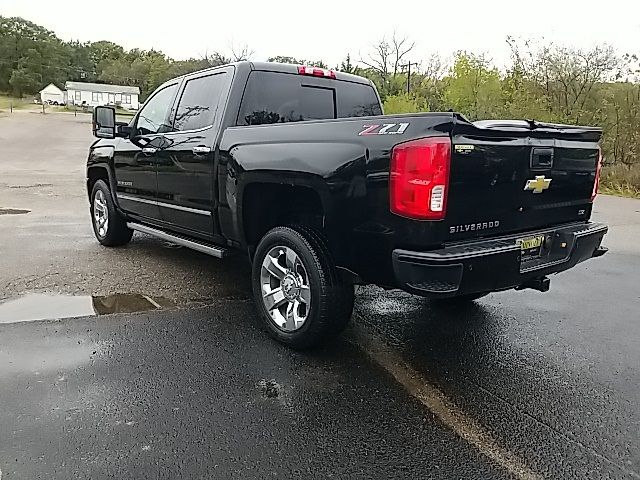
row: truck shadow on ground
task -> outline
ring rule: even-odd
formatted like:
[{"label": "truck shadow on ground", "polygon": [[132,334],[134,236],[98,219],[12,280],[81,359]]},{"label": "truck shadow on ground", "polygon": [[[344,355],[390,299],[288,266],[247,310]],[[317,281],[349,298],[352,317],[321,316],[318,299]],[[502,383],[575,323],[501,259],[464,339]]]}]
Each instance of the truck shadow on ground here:
[{"label": "truck shadow on ground", "polygon": [[139,258],[140,263],[151,260],[151,265],[157,266],[156,270],[167,279],[165,283],[176,285],[177,292],[182,301],[203,301],[224,298],[239,298],[246,299],[251,297],[251,284],[250,279],[251,267],[246,256],[240,254],[221,259],[214,258],[205,254],[145,235],[135,237],[131,244],[126,247],[127,256],[133,259]]}]

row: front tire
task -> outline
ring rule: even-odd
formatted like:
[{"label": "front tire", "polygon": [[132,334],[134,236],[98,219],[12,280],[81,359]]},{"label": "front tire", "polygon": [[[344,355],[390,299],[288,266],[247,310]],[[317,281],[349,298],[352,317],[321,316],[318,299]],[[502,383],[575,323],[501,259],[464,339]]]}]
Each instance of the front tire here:
[{"label": "front tire", "polygon": [[323,235],[315,230],[305,227],[277,227],[267,232],[258,245],[253,261],[252,283],[255,300],[262,325],[272,337],[284,344],[297,349],[310,348],[327,341],[342,331],[350,319],[353,307],[354,295],[353,285],[345,283],[340,279]]},{"label": "front tire", "polygon": [[94,233],[97,239],[102,245],[111,247],[124,245],[130,241],[134,232],[127,227],[125,220],[117,211],[110,191],[106,183],[102,180],[97,180],[94,185],[92,190],[90,211]]}]

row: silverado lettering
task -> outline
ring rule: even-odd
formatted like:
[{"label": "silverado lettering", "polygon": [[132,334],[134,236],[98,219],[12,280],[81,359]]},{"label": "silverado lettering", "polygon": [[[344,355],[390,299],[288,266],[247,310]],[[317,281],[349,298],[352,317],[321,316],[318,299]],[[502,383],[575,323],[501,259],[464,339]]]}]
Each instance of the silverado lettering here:
[{"label": "silverado lettering", "polygon": [[[97,240],[106,247],[125,245],[136,230],[220,258],[234,253],[247,255],[252,266],[251,279],[258,317],[269,335],[294,348],[310,347],[336,335],[345,327],[352,313],[355,283],[399,288],[438,301],[461,302],[474,300],[493,291],[528,288],[545,291],[550,287],[547,275],[560,272],[607,251],[600,245],[608,227],[589,221],[597,188],[600,163],[598,128],[509,120],[472,122],[454,111],[382,116],[380,97],[368,79],[331,70],[273,63],[240,62],[196,72],[168,81],[153,92],[129,124],[117,123],[112,107],[95,107],[93,121],[95,141],[89,152],[86,178],[92,224]],[[478,217],[495,220],[477,222]]]},{"label": "silverado lettering", "polygon": [[449,227],[449,232],[452,234],[461,232],[465,232],[477,230],[484,230],[492,228],[496,228],[499,227],[500,223],[497,219],[496,221],[485,222],[472,224],[460,225],[453,226]]}]

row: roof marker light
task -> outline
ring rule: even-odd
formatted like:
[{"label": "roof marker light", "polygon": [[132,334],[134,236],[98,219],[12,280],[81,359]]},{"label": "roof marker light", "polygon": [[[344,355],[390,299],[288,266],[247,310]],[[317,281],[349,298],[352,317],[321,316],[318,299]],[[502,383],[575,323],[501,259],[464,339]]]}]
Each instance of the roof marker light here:
[{"label": "roof marker light", "polygon": [[335,71],[311,66],[298,66],[298,73],[302,75],[307,75],[321,77],[336,79],[336,75]]}]

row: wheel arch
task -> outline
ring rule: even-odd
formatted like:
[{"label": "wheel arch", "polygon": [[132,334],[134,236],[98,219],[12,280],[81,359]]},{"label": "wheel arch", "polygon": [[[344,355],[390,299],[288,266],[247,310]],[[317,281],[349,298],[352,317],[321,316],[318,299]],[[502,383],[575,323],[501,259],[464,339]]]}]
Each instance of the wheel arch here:
[{"label": "wheel arch", "polygon": [[316,182],[299,182],[283,183],[279,181],[266,181],[262,179],[245,183],[239,193],[239,201],[237,207],[238,219],[237,230],[241,243],[249,249],[251,256],[258,242],[267,231],[276,226],[297,223],[307,224],[319,228],[323,228],[327,214],[331,209],[331,203],[328,197],[328,193],[323,192],[323,188],[318,186]]},{"label": "wheel arch", "polygon": [[115,149],[112,145],[106,146],[102,146],[94,144],[91,149],[87,162],[86,175],[86,184],[89,200],[91,200],[92,191],[96,181],[100,180],[104,180],[109,187],[110,192],[115,205],[119,210],[119,205],[116,196],[116,189],[117,185],[113,165]]}]

